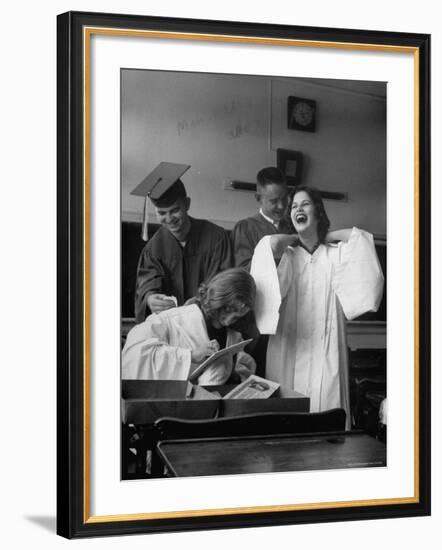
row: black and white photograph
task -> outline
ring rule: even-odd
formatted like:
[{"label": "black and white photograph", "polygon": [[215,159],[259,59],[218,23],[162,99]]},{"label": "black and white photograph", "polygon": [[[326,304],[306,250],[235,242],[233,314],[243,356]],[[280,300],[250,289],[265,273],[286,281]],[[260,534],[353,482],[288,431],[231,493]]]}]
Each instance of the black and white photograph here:
[{"label": "black and white photograph", "polygon": [[115,534],[242,527],[424,515],[429,513],[429,282],[429,127],[427,117],[429,106],[429,38],[425,35],[309,28],[80,12],[59,16],[58,86],[59,144],[58,249],[59,312],[58,395],[59,533],[67,538]]},{"label": "black and white photograph", "polygon": [[57,550],[74,548],[207,550],[287,548],[356,550],[436,548],[442,536],[442,410],[441,389],[442,225],[442,127],[442,30],[437,2],[401,3],[374,0],[365,4],[345,0],[300,2],[205,1],[69,0],[41,3],[27,1],[4,4],[2,34],[2,267],[2,548]]},{"label": "black and white photograph", "polygon": [[125,480],[387,467],[387,198],[387,82],[374,81],[135,69],[120,69],[121,204],[121,479]]}]

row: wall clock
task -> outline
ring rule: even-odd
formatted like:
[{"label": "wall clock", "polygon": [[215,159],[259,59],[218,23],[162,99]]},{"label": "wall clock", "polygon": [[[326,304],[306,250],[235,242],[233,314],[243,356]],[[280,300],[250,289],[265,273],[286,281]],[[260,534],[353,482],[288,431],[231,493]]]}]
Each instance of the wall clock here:
[{"label": "wall clock", "polygon": [[293,96],[288,96],[288,128],[290,129],[313,132],[315,131],[316,121],[316,101],[304,98],[301,98]]}]

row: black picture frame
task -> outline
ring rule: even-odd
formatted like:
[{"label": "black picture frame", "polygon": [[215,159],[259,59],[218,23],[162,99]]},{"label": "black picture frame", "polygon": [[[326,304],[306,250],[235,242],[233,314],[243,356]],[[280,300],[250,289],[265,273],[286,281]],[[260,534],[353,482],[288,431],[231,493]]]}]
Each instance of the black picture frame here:
[{"label": "black picture frame", "polygon": [[279,148],[277,150],[277,167],[282,171],[286,178],[288,185],[293,187],[300,185],[302,181],[303,161],[303,156],[302,152]]},{"label": "black picture frame", "polygon": [[[57,393],[57,531],[59,535],[69,538],[131,534],[280,525],[430,515],[430,507],[430,212],[430,36],[426,34],[400,33],[328,28],[153,17],[97,13],[69,12],[57,16],[57,175],[58,185],[57,208],[57,273],[57,360],[58,366]],[[416,294],[417,336],[419,345],[416,349],[416,380],[419,390],[416,396],[417,440],[416,492],[414,498],[408,501],[297,509],[279,511],[271,508],[239,513],[217,513],[189,515],[158,516],[130,518],[122,516],[95,518],[90,513],[88,435],[89,372],[86,367],[90,334],[88,330],[89,290],[84,278],[89,269],[90,246],[87,231],[87,212],[84,206],[85,155],[84,142],[87,123],[85,116],[85,62],[84,51],[87,28],[104,28],[119,31],[156,31],[172,33],[198,33],[236,38],[240,41],[265,39],[301,41],[308,44],[317,42],[343,45],[348,48],[362,45],[366,49],[377,47],[399,51],[403,48],[413,52],[418,69],[416,81],[418,91],[416,141],[416,159],[418,234],[416,239],[419,285]]]}]

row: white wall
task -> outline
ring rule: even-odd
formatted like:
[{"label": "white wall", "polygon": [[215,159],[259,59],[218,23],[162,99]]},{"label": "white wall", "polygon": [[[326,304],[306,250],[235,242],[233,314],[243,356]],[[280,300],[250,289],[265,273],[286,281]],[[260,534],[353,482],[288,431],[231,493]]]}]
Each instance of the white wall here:
[{"label": "white wall", "polygon": [[[272,127],[272,146],[302,151],[304,158],[303,182],[323,190],[348,193],[348,202],[326,200],[326,208],[333,228],[357,225],[375,234],[386,235],[386,106],[384,92],[386,84],[369,82],[350,83],[346,81],[318,79],[315,83],[303,80],[291,82],[284,80],[275,80],[272,87],[273,120]],[[315,133],[294,131],[287,128],[286,120],[287,98],[290,95],[312,99],[317,101],[317,129]],[[357,92],[346,88],[354,87]]]},{"label": "white wall", "polygon": [[[437,313],[441,306],[442,249],[439,244],[442,227],[439,206],[442,202],[441,126],[442,68],[442,32],[436,1],[390,3],[374,0],[368,3],[318,0],[300,4],[275,0],[270,3],[228,1],[216,2],[165,0],[159,4],[127,0],[60,1],[49,4],[26,1],[4,4],[2,14],[3,27],[0,37],[2,49],[2,213],[0,217],[2,241],[1,297],[2,311],[2,450],[0,454],[2,547],[7,548],[90,548],[180,548],[204,549],[247,548],[259,549],[286,548],[357,550],[398,547],[404,550],[419,548],[434,549],[439,547],[442,533],[442,479],[439,465],[442,461],[442,402],[438,395],[442,386],[441,321]],[[69,9],[150,14],[167,16],[262,21],[273,23],[389,30],[433,33],[433,182],[433,237],[436,244],[433,249],[433,388],[433,517],[238,530],[164,535],[139,536],[69,542],[54,536],[55,499],[55,234],[55,15]]]},{"label": "white wall", "polygon": [[[347,90],[353,83],[339,81],[272,78],[252,76],[127,70],[122,72],[122,211],[124,220],[141,220],[144,200],[129,193],[162,159],[192,165],[183,180],[192,199],[192,215],[216,221],[229,229],[237,221],[254,213],[257,206],[252,193],[226,190],[226,183],[233,179],[254,182],[257,171],[266,165],[276,165],[276,148],[299,150],[304,156],[303,183],[314,185],[321,189],[348,193],[348,202],[327,201],[327,209],[332,222],[339,219],[340,227],[358,225],[376,234],[385,235],[386,231],[386,136],[385,83],[358,82],[354,85],[356,91]],[[290,94],[317,100],[317,131],[313,133],[287,129],[287,99]]]},{"label": "white wall", "polygon": [[191,165],[191,169],[182,178],[191,199],[193,215],[222,222],[226,225],[245,216],[248,211],[253,212],[256,204],[252,194],[227,191],[223,188],[229,178],[255,181],[255,175],[261,167],[274,163],[275,155],[268,148],[268,79],[223,75],[210,75],[190,73],[173,73],[157,71],[126,71],[123,76],[122,93],[122,213],[132,220],[134,211],[141,216],[144,200],[128,194],[162,159]]}]

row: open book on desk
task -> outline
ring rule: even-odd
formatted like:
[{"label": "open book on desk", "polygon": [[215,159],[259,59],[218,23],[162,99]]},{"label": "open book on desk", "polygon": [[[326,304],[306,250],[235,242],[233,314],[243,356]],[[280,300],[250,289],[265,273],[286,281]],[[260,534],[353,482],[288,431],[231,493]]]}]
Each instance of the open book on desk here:
[{"label": "open book on desk", "polygon": [[253,339],[248,339],[219,350],[211,355],[206,359],[193,371],[189,377],[189,381],[192,382],[196,381],[198,377],[202,375],[210,365],[211,365],[217,360],[227,355],[233,355],[243,350]]}]

